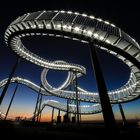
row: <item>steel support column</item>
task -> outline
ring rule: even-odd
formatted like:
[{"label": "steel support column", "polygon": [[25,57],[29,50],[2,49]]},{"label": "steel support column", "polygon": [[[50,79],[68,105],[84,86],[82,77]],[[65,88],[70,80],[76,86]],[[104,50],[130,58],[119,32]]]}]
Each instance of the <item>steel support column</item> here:
[{"label": "steel support column", "polygon": [[9,86],[11,80],[13,76],[20,61],[20,58],[18,57],[14,66],[13,67],[8,79],[6,85],[5,85],[1,95],[0,98],[0,107],[3,100]]},{"label": "steel support column", "polygon": [[67,99],[67,114],[69,117],[69,99]]},{"label": "steel support column", "polygon": [[92,63],[92,67],[93,67],[96,79],[98,89],[100,100],[101,105],[102,109],[103,117],[104,119],[105,127],[110,129],[113,130],[111,129],[116,129],[116,125],[114,116],[110,102],[109,97],[107,93],[107,90],[105,82],[103,76],[100,66],[96,50],[96,48],[93,44],[93,43],[92,41],[89,45],[90,50],[90,54]]},{"label": "steel support column", "polygon": [[60,116],[60,108],[58,111],[58,116]]},{"label": "steel support column", "polygon": [[39,103],[40,93],[41,87],[40,89],[37,97],[36,104],[34,112],[34,116],[32,120],[33,121],[37,120],[36,119],[36,116],[38,104]]},{"label": "steel support column", "polygon": [[54,108],[52,108],[52,118],[51,122],[53,123],[54,113]]},{"label": "steel support column", "polygon": [[79,124],[79,106],[78,95],[77,84],[78,86],[77,79],[77,73],[75,73],[75,85],[76,97],[76,106],[77,112],[76,110],[77,114],[77,124]]},{"label": "steel support column", "polygon": [[37,112],[38,112],[37,118],[37,122],[40,120],[41,110],[42,96],[44,95],[40,94],[39,105]]},{"label": "steel support column", "polygon": [[[79,109],[79,120],[81,123],[81,107]],[[79,106],[81,106],[80,104],[80,100],[79,102]]]},{"label": "steel support column", "polygon": [[122,107],[121,103],[117,104],[119,105],[120,112],[122,117],[123,123],[124,126],[128,125],[127,124],[126,118]]},{"label": "steel support column", "polygon": [[40,122],[41,121],[42,109],[41,109],[39,113],[39,117],[38,121]]},{"label": "steel support column", "polygon": [[4,119],[5,121],[7,117],[12,103],[15,96],[16,92],[18,88],[18,82],[16,86],[13,94],[9,105]]},{"label": "steel support column", "polygon": [[57,123],[60,124],[61,122],[61,118],[60,113],[60,109],[58,110]]}]

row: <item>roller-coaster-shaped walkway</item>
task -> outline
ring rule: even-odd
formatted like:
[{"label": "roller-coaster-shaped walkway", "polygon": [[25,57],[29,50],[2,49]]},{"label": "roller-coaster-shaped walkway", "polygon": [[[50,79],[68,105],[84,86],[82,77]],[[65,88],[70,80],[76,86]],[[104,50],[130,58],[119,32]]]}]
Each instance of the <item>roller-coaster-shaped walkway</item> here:
[{"label": "roller-coaster-shaped walkway", "polygon": [[[127,34],[119,28],[112,24],[99,18],[95,18],[94,16],[89,16],[85,14],[81,14],[77,12],[65,11],[59,11],[41,11],[30,13],[25,14],[19,17],[9,25],[5,33],[5,41],[8,46],[18,55],[22,58],[44,68],[41,75],[41,81],[42,87],[40,91],[43,95],[51,95],[63,98],[68,99],[76,100],[76,95],[75,91],[71,91],[67,90],[68,86],[77,78],[78,78],[84,74],[86,74],[86,70],[82,65],[73,64],[63,61],[55,61],[51,62],[33,53],[26,48],[22,42],[22,38],[29,36],[47,36],[60,37],[74,40],[79,41],[85,43],[90,43],[90,47],[97,47],[104,50],[113,55],[122,61],[129,66],[130,70],[130,76],[126,84],[119,88],[109,91],[108,92],[109,97],[111,104],[119,103],[128,102],[135,99],[139,97],[140,93],[140,47],[138,43],[132,38]],[[100,103],[99,94],[94,92],[89,92],[85,90],[80,87],[77,87],[78,93],[78,100],[84,102],[97,103],[93,105],[80,106],[80,114],[92,114],[101,112],[101,108]],[[57,70],[61,70],[68,71],[67,77],[63,84],[57,88],[52,87],[48,82],[46,78],[49,69]],[[38,92],[40,88],[39,86],[26,79],[18,77],[13,77],[11,82],[16,82],[27,86]],[[62,104],[57,101],[51,101],[46,101],[42,104],[42,108],[46,105],[54,107],[59,109],[65,111],[67,110],[67,106]],[[4,80],[0,82],[0,87],[4,86],[6,82],[5,78]],[[71,106],[74,108],[77,106],[73,105]],[[75,113],[73,108],[72,113]]]}]

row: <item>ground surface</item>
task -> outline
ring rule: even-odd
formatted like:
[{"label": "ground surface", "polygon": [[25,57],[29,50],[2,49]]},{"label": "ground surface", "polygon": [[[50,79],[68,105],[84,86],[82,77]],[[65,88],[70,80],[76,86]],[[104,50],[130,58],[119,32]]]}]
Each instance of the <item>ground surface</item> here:
[{"label": "ground surface", "polygon": [[85,139],[90,138],[99,138],[97,139],[109,138],[113,139],[118,138],[129,138],[131,137],[135,139],[136,137],[140,135],[140,129],[137,127],[133,125],[129,126],[130,127],[125,128],[118,126],[118,133],[117,131],[109,130],[105,129],[103,125],[101,124],[78,124],[80,125],[72,124],[57,124],[53,125],[48,123],[40,123],[22,122],[17,122],[15,123],[7,121],[5,122],[1,121],[0,124],[0,128],[1,136],[3,135],[5,138],[10,136],[11,138],[22,137],[22,138],[33,137],[38,138],[36,137],[42,138],[42,137],[62,139],[64,138],[66,139],[81,138]]}]

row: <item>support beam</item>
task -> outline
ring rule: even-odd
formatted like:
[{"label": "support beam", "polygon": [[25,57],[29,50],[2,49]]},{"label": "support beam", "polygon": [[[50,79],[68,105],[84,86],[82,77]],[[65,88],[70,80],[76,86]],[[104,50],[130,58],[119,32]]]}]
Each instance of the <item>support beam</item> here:
[{"label": "support beam", "polygon": [[54,108],[52,108],[52,118],[51,122],[53,123],[54,113]]},{"label": "support beam", "polygon": [[60,109],[58,110],[57,123],[58,124],[62,123],[61,122]]},{"label": "support beam", "polygon": [[40,108],[38,121],[40,122],[41,120],[42,112],[45,106],[41,107],[43,108]]},{"label": "support beam", "polygon": [[123,122],[123,126],[126,126],[127,124],[126,118],[122,107],[121,103],[117,104],[119,105],[120,112],[122,117]]},{"label": "support beam", "polygon": [[9,105],[5,116],[4,120],[6,120],[11,106],[14,98],[17,90],[18,88],[18,82],[16,86],[13,94]]},{"label": "support beam", "polygon": [[60,108],[58,111],[58,116],[60,116]]},{"label": "support beam", "polygon": [[77,84],[78,86],[77,77],[77,73],[75,73],[75,84],[76,98],[76,106],[77,112],[76,110],[77,114],[77,124],[79,124],[79,106],[78,95]]},{"label": "support beam", "polygon": [[39,120],[41,113],[41,109],[42,97],[43,95],[41,93],[39,101],[39,106],[37,112],[38,113],[37,118],[37,123],[40,119]]},{"label": "support beam", "polygon": [[[79,109],[79,120],[81,123],[81,107]],[[79,102],[79,106],[81,106],[80,104],[80,100]]]},{"label": "support beam", "polygon": [[69,99],[67,99],[67,114],[69,117]]},{"label": "support beam", "polygon": [[112,130],[112,129],[116,129],[115,119],[114,116],[110,102],[109,97],[107,93],[107,90],[105,82],[103,76],[100,66],[96,50],[96,48],[93,44],[93,43],[92,41],[89,45],[90,50],[90,54],[92,63],[92,67],[93,67],[96,79],[98,89],[100,100],[101,105],[102,109],[103,117],[104,119],[105,127]]},{"label": "support beam", "polygon": [[42,110],[40,110],[39,115],[38,121],[40,122],[41,120]]},{"label": "support beam", "polygon": [[[39,91],[36,102],[36,104],[34,112],[34,116],[32,120],[32,121],[36,121],[36,115],[38,106],[39,100],[41,93],[40,95],[40,91]],[[40,87],[40,89],[41,89],[41,88]]]},{"label": "support beam", "polygon": [[17,58],[16,61],[15,65],[13,67],[8,79],[6,85],[5,85],[1,95],[0,98],[0,107],[1,105],[1,104],[4,98],[8,88],[11,80],[13,76],[20,61],[20,58]]},{"label": "support beam", "polygon": [[80,112],[80,124],[82,121],[82,117]]}]

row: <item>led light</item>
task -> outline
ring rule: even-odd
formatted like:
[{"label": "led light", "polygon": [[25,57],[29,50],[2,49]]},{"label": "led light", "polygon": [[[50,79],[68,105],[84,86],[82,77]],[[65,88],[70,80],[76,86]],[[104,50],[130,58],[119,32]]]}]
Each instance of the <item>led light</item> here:
[{"label": "led light", "polygon": [[72,11],[69,11],[66,13],[71,14],[72,14]]},{"label": "led light", "polygon": [[47,27],[51,27],[51,24],[46,24]]},{"label": "led light", "polygon": [[87,31],[87,34],[91,36],[92,35],[92,31]]},{"label": "led light", "polygon": [[104,38],[105,37],[101,36],[100,35],[99,40],[103,40]]},{"label": "led light", "polygon": [[74,29],[77,33],[78,31],[79,33],[80,29],[79,27],[75,27]]},{"label": "led light", "polygon": [[31,28],[36,28],[36,25],[31,25]]},{"label": "led light", "polygon": [[57,27],[60,28],[61,28],[61,24],[57,24]]},{"label": "led light", "polygon": [[99,35],[96,33],[94,33],[94,37],[97,38]]},{"label": "led light", "polygon": [[109,24],[113,27],[115,27],[115,25],[113,24]]},{"label": "led light", "polygon": [[42,24],[38,24],[39,28],[43,28],[43,25]]},{"label": "led light", "polygon": [[75,15],[79,15],[79,13],[78,12],[74,12]]},{"label": "led light", "polygon": [[109,24],[111,24],[107,21],[106,21],[103,23]]},{"label": "led light", "polygon": [[92,19],[95,19],[95,17],[93,16],[88,16]]},{"label": "led light", "polygon": [[63,28],[66,29],[67,27],[67,25],[63,25]]},{"label": "led light", "polygon": [[102,19],[98,18],[96,19],[101,22],[102,21],[104,21]]},{"label": "led light", "polygon": [[83,13],[82,16],[87,17],[87,14]]},{"label": "led light", "polygon": [[137,41],[133,38],[131,39],[135,42]]},{"label": "led light", "polygon": [[110,44],[111,42],[108,40],[106,40],[106,43]]},{"label": "led light", "polygon": [[73,27],[69,25],[68,28],[69,30]]},{"label": "led light", "polygon": [[65,11],[63,10],[60,11],[61,13],[65,13]]}]

